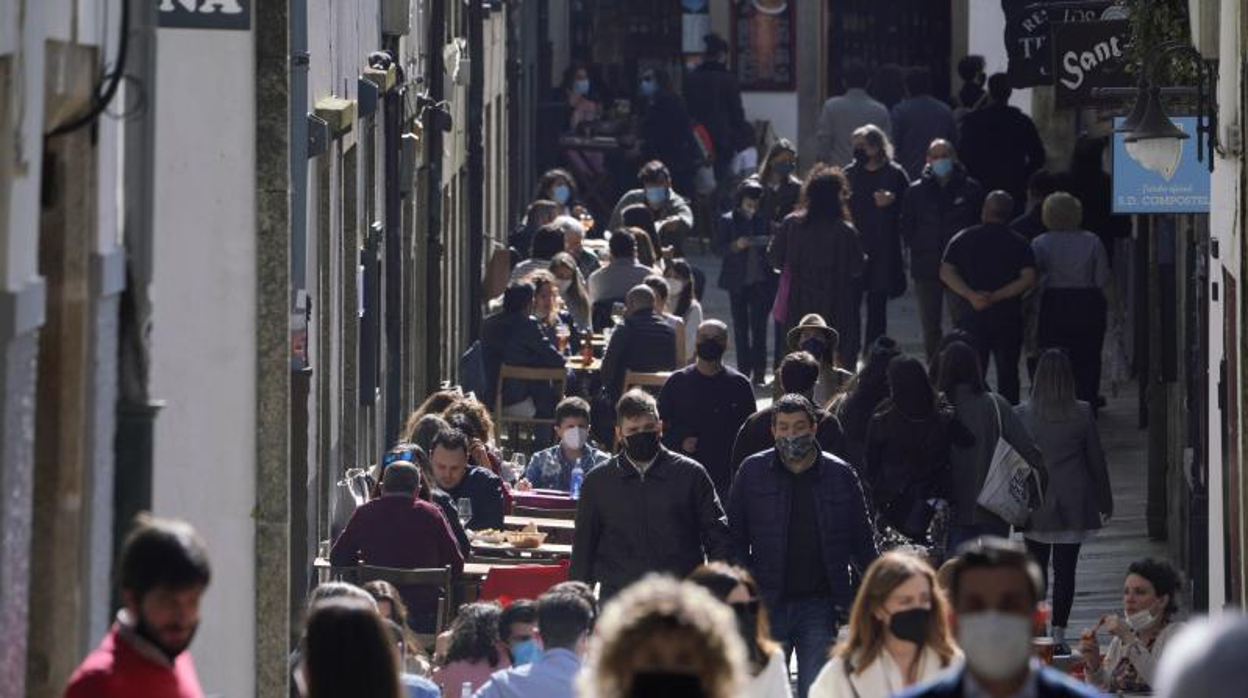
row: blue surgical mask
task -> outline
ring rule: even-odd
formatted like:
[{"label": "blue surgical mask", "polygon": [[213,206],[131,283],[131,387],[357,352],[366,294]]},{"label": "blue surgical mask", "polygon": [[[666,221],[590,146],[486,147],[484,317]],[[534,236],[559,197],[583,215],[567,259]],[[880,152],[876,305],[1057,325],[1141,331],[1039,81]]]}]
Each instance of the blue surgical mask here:
[{"label": "blue surgical mask", "polygon": [[572,87],[574,92],[578,95],[585,96],[590,92],[590,81],[587,79],[580,79],[574,80]]},{"label": "blue surgical mask", "polygon": [[953,172],[953,161],[949,158],[940,158],[932,161],[930,166],[934,175],[942,178],[947,177]]},{"label": "blue surgical mask", "polygon": [[645,187],[645,195],[646,201],[653,206],[661,204],[667,200],[669,195],[667,187]]},{"label": "blue surgical mask", "polygon": [[542,650],[535,639],[530,638],[511,645],[512,666],[521,666],[534,663],[542,657]]},{"label": "blue surgical mask", "polygon": [[652,97],[657,91],[657,84],[653,79],[647,78],[643,78],[639,84],[639,93],[644,97]]},{"label": "blue surgical mask", "polygon": [[555,186],[551,190],[551,194],[556,202],[562,205],[567,204],[570,197],[571,191],[569,186],[560,184]]}]

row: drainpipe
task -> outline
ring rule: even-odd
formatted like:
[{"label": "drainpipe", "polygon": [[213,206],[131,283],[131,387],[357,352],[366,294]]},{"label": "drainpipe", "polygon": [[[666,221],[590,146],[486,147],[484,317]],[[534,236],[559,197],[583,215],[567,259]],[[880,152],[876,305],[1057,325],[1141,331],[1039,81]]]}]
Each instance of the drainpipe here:
[{"label": "drainpipe", "polygon": [[[443,137],[437,110],[427,106],[424,111],[424,133],[426,138],[427,180],[427,252],[425,262],[426,300],[426,322],[433,326],[426,326],[426,385],[429,390],[437,389],[443,379],[441,364],[443,333],[440,321],[442,314],[442,265],[444,254],[442,235],[442,163]],[[444,100],[443,40],[446,18],[445,0],[431,0],[427,28],[428,73],[426,77],[430,97],[435,103]]]},{"label": "drainpipe", "polygon": [[290,125],[291,229],[292,312],[301,315],[307,312],[306,293],[307,202],[308,142],[307,114],[308,110],[308,79],[310,56],[308,51],[307,0],[289,0],[290,62]]},{"label": "drainpipe", "polygon": [[[404,86],[399,85],[383,94],[384,144],[384,280],[385,306],[384,327],[386,342],[384,417],[383,429],[384,445],[388,446],[397,440],[401,417],[402,333],[402,273],[400,163],[402,151],[402,118],[404,103]],[[397,37],[386,37],[385,48],[392,54],[396,67],[400,64],[399,41]]]},{"label": "drainpipe", "polygon": [[484,229],[484,203],[485,199],[483,137],[484,87],[484,16],[482,0],[470,0],[466,15],[470,68],[467,111],[467,196],[469,204],[468,226],[470,246],[469,268],[472,274],[469,285],[469,344],[479,337],[482,316],[483,302],[481,290],[484,267],[484,244],[487,233]]}]

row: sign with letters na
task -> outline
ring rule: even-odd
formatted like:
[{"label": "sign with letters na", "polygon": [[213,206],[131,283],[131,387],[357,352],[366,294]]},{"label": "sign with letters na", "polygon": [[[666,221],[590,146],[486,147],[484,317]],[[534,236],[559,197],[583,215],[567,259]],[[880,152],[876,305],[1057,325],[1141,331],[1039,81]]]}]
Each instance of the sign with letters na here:
[{"label": "sign with letters na", "polygon": [[251,8],[251,0],[157,0],[159,8],[159,27],[167,28],[250,30]]},{"label": "sign with letters na", "polygon": [[[1196,134],[1197,117],[1171,117],[1173,122],[1192,137],[1179,143],[1182,149],[1178,164],[1170,178],[1147,169],[1132,158],[1126,149],[1124,139],[1126,134],[1118,132],[1113,134],[1113,214],[1195,213],[1210,213],[1211,176],[1206,165],[1197,159]],[[1119,117],[1114,119],[1115,128],[1125,119]]]}]

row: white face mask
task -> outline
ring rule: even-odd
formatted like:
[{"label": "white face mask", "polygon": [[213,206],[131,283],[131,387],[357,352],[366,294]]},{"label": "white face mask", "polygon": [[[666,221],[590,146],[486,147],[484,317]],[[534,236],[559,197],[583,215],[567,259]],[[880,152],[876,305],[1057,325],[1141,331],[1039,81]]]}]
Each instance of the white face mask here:
[{"label": "white face mask", "polygon": [[990,680],[1004,680],[1018,675],[1026,666],[1032,655],[1032,626],[1030,617],[993,611],[959,614],[957,624],[957,639],[965,654],[968,666],[976,674]]},{"label": "white face mask", "polygon": [[572,279],[556,279],[555,285],[561,296],[565,297],[572,284]]},{"label": "white face mask", "polygon": [[562,434],[561,441],[562,445],[570,450],[579,450],[585,445],[587,436],[587,430],[580,427],[571,427],[564,430]]},{"label": "white face mask", "polygon": [[1158,618],[1153,614],[1151,609],[1145,609],[1140,611],[1126,616],[1125,621],[1129,627],[1138,632],[1147,628],[1154,624]]},{"label": "white face mask", "polygon": [[669,298],[678,298],[684,289],[684,282],[682,279],[674,278],[668,278],[666,279],[669,289]]}]

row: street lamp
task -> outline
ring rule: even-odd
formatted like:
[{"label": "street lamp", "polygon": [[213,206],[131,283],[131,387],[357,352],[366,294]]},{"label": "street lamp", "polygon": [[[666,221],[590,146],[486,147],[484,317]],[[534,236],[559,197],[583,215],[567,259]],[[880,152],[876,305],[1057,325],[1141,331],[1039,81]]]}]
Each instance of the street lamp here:
[{"label": "street lamp", "polygon": [[1158,69],[1164,59],[1178,52],[1191,59],[1197,69],[1197,157],[1204,160],[1212,173],[1217,139],[1216,73],[1195,48],[1183,42],[1171,41],[1158,46],[1146,68],[1142,68],[1136,103],[1131,113],[1117,130],[1127,133],[1124,139],[1128,154],[1145,168],[1161,174],[1168,180],[1175,172],[1182,154],[1183,141],[1192,137],[1173,122],[1166,114],[1157,82]]}]

